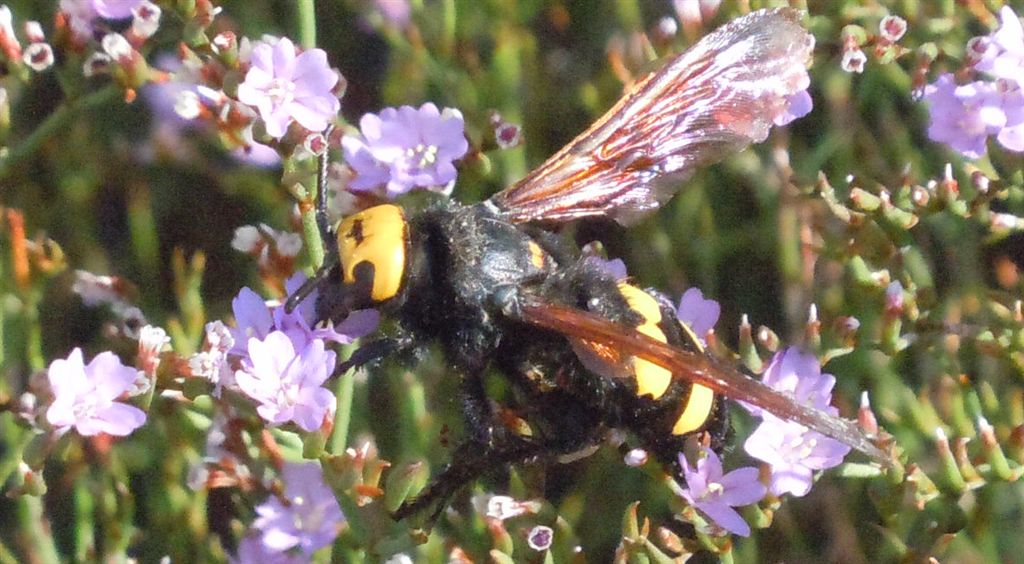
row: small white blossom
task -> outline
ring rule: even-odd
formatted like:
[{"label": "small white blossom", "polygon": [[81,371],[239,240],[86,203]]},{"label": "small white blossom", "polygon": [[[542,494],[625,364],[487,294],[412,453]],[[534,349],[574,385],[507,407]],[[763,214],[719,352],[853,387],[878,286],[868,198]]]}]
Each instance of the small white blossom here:
[{"label": "small white blossom", "polygon": [[176,95],[173,108],[175,113],[183,119],[190,120],[200,117],[203,106],[200,100],[198,93],[192,90],[181,90]]},{"label": "small white blossom", "polygon": [[95,52],[87,58],[83,64],[83,75],[87,78],[100,74],[108,72],[110,64],[112,60],[110,56],[105,53]]},{"label": "small white blossom", "polygon": [[291,232],[279,232],[274,239],[279,253],[283,256],[293,257],[298,255],[302,247],[302,239],[299,234]]},{"label": "small white blossom", "polygon": [[53,65],[55,59],[52,47],[47,43],[40,42],[30,44],[25,50],[23,54],[23,62],[37,73],[47,69]]},{"label": "small white blossom", "polygon": [[130,59],[133,53],[133,48],[123,35],[116,33],[110,33],[103,37],[101,41],[101,45],[104,51],[113,59],[117,60]]},{"label": "small white blossom", "polygon": [[46,41],[45,34],[41,25],[38,21],[31,20],[24,22],[23,29],[27,40],[31,43],[38,43]]},{"label": "small white blossom", "polygon": [[251,253],[255,251],[262,242],[262,237],[258,229],[254,226],[249,225],[245,225],[236,229],[234,235],[231,245],[235,250],[245,253]]},{"label": "small white blossom", "polygon": [[144,0],[130,10],[133,16],[132,29],[135,34],[140,37],[145,38],[151,37],[157,30],[159,26],[161,15],[161,11],[159,7],[147,0]]},{"label": "small white blossom", "polygon": [[856,48],[844,51],[841,67],[844,71],[854,73],[863,73],[867,59],[865,54],[860,48]]},{"label": "small white blossom", "polygon": [[110,276],[98,275],[82,270],[76,270],[75,275],[75,281],[72,286],[72,291],[80,297],[85,305],[90,307],[123,302],[123,297],[119,288],[118,280]]}]

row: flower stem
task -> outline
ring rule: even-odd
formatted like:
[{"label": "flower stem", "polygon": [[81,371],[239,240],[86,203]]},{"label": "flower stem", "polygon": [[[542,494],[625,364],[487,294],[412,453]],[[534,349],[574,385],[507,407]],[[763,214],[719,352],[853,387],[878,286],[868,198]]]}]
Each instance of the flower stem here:
[{"label": "flower stem", "polygon": [[[332,433],[326,450],[333,454],[343,453],[347,446],[347,442],[351,417],[351,409],[353,400],[355,379],[353,374],[343,375],[336,380],[335,392],[337,397],[337,406]],[[343,355],[350,356],[352,347],[348,346],[343,349]]]},{"label": "flower stem", "polygon": [[16,522],[22,525],[14,540],[19,546],[23,555],[30,555],[39,562],[55,562],[59,561],[58,555],[51,532],[51,528],[47,522],[41,498],[35,496],[23,495],[13,502]]},{"label": "flower stem", "polygon": [[113,84],[76,99],[66,102],[50,115],[26,138],[0,158],[0,178],[6,178],[21,161],[36,153],[39,147],[60,131],[65,131],[71,121],[81,112],[85,112],[108,103],[121,94],[121,90]]},{"label": "flower stem", "polygon": [[298,34],[299,42],[303,48],[308,49],[316,47],[316,27],[315,0],[296,0],[295,4],[298,28]]}]

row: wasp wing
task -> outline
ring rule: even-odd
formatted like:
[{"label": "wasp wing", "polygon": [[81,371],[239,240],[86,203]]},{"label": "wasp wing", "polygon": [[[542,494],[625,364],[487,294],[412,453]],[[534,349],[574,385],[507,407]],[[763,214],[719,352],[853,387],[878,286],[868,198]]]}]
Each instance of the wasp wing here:
[{"label": "wasp wing", "polygon": [[889,459],[855,423],[796,402],[762,383],[743,374],[736,369],[716,362],[708,356],[678,349],[622,326],[593,313],[549,302],[533,296],[524,296],[520,304],[520,317],[524,322],[565,335],[572,339],[579,339],[616,348],[621,354],[639,357],[671,370],[674,376],[702,385],[732,400],[745,402],[763,409],[780,418],[798,423],[812,430],[844,443],[884,463]]},{"label": "wasp wing", "polygon": [[605,216],[627,224],[668,200],[692,171],[767,138],[770,126],[788,110],[789,97],[807,88],[809,80],[806,70],[814,39],[799,25],[800,12],[784,8],[750,13],[714,31],[661,69],[638,81],[613,108],[577,138],[520,181],[494,196],[490,201],[513,222],[562,222],[584,217]]}]

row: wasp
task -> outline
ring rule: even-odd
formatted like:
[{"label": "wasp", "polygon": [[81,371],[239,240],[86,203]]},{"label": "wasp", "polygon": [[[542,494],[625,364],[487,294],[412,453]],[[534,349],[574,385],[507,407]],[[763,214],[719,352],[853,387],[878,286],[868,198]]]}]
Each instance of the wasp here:
[{"label": "wasp", "polygon": [[[692,171],[765,139],[791,96],[807,87],[806,70],[814,40],[799,23],[800,12],[784,8],[753,12],[714,31],[659,70],[642,78],[597,122],[521,180],[476,206],[445,199],[413,214],[394,204],[381,204],[350,215],[332,227],[327,219],[322,184],[318,215],[328,258],[321,270],[287,301],[290,309],[317,288],[317,317],[338,322],[353,310],[374,306],[396,321],[394,334],[364,345],[344,364],[345,369],[437,342],[457,376],[466,432],[445,469],[415,498],[404,503],[393,515],[399,520],[432,508],[432,523],[455,492],[489,470],[542,457],[569,457],[596,447],[612,429],[624,432],[679,476],[677,457],[687,439],[699,436],[719,450],[729,434],[726,399],[749,403],[882,459],[882,452],[851,422],[798,403],[708,355],[662,296],[614,277],[550,230],[559,224],[587,218],[609,218],[628,225],[668,200]],[[490,372],[502,375],[513,392],[514,412],[529,432],[503,421],[486,394],[483,378]]]}]

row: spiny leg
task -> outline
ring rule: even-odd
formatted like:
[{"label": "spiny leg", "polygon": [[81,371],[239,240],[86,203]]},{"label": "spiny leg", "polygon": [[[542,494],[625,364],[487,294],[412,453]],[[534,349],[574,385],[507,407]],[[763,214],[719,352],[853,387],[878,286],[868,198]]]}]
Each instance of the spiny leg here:
[{"label": "spiny leg", "polygon": [[[334,233],[330,223],[330,218],[328,213],[327,198],[327,183],[329,159],[329,152],[326,147],[318,159],[317,192],[316,219],[321,238],[325,247],[325,251],[329,254],[335,246],[327,242],[333,240]],[[330,125],[323,133],[329,148],[329,141],[331,133],[333,132],[334,126]]]},{"label": "spiny leg", "polygon": [[521,439],[511,439],[503,445],[489,447],[470,440],[465,441],[453,452],[452,461],[414,500],[404,502],[394,513],[393,517],[400,521],[434,506],[424,523],[424,527],[431,528],[448,504],[450,499],[458,490],[474,481],[489,470],[510,465],[518,464],[550,451],[545,444]]}]

